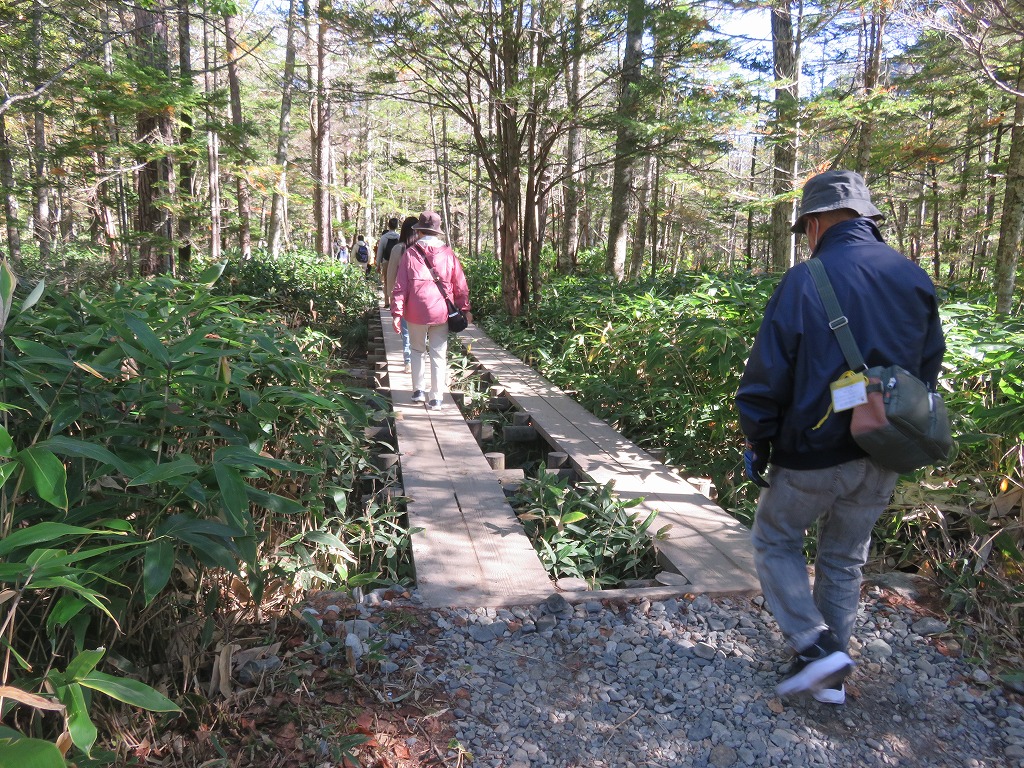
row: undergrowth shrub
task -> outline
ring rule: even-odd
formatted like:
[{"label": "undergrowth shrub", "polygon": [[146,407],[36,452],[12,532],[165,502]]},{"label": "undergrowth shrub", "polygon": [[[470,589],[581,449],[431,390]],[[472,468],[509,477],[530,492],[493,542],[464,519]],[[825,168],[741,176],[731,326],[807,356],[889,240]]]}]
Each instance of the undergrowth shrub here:
[{"label": "undergrowth shrub", "polygon": [[286,318],[291,326],[311,325],[339,340],[349,350],[363,350],[366,344],[366,316],[379,306],[376,288],[359,265],[323,258],[309,251],[288,252],[275,259],[265,252],[255,252],[250,260],[232,259],[226,265],[223,276],[214,286],[214,291],[222,295],[250,296],[261,307],[269,308]]},{"label": "undergrowth shrub", "polygon": [[640,500],[617,500],[610,484],[581,483],[574,485],[541,467],[536,476],[524,480],[512,501],[516,513],[547,571],[556,579],[570,577],[586,580],[593,588],[613,588],[631,580],[651,579],[659,570],[654,541],[665,536],[665,529],[652,531],[658,513],[652,512],[641,519],[640,513],[630,511]]},{"label": "undergrowth shrub", "polygon": [[[3,334],[0,380],[0,631],[3,643],[3,717],[18,731],[0,731],[0,740],[21,734],[20,746],[52,752],[44,741],[67,729],[76,749],[88,754],[97,740],[91,690],[152,710],[176,710],[175,705],[139,680],[145,680],[176,696],[194,689],[213,645],[231,632],[223,621],[248,615],[300,587],[320,583],[368,583],[379,576],[356,565],[365,545],[362,530],[349,524],[366,510],[360,478],[375,475],[363,431],[377,414],[365,394],[334,385],[334,338],[308,328],[295,331],[250,298],[217,295],[208,289],[219,267],[198,284],[165,277],[119,285],[108,297],[81,291],[55,296],[40,287],[16,296],[14,276],[4,264],[0,272],[0,330]],[[389,578],[398,576],[396,556],[378,541],[370,553]],[[374,507],[377,518],[395,518],[395,506]],[[60,712],[60,724],[39,716],[41,708]]]}]

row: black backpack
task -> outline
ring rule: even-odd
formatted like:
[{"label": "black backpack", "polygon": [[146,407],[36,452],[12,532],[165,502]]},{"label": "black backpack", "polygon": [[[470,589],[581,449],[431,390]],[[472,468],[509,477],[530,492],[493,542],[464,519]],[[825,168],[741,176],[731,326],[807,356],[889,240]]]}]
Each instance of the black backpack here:
[{"label": "black backpack", "polygon": [[397,234],[392,238],[387,238],[389,242],[387,242],[382,252],[381,261],[386,262],[390,259],[390,255],[393,249],[399,244],[400,240],[399,236]]},{"label": "black backpack", "polygon": [[361,242],[357,248],[356,257],[358,262],[364,263],[368,263],[369,253],[368,248],[365,242]]}]

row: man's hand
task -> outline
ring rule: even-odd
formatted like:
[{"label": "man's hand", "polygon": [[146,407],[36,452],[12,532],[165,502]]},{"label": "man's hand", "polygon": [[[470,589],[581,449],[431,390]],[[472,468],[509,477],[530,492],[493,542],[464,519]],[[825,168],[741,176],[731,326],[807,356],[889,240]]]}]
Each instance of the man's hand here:
[{"label": "man's hand", "polygon": [[768,482],[764,478],[770,456],[771,448],[767,441],[754,443],[747,441],[743,456],[744,460],[744,469],[746,476],[758,486],[764,488],[770,487]]},{"label": "man's hand", "polygon": [[473,324],[473,317],[472,312],[467,310],[464,314],[465,314],[467,321],[468,326]]},{"label": "man's hand", "polygon": [[401,332],[401,318],[402,317],[398,316],[393,318],[393,326],[394,332],[400,334]]}]

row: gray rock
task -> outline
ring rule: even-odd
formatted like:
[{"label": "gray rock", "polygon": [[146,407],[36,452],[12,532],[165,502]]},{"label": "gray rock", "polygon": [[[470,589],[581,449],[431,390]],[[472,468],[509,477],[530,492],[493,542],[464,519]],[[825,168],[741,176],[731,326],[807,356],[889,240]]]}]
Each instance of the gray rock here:
[{"label": "gray rock", "polygon": [[567,600],[559,593],[552,593],[549,597],[545,599],[544,604],[545,608],[552,614],[557,614],[562,612],[571,608],[571,607]]},{"label": "gray rock", "polygon": [[283,664],[282,659],[277,656],[271,656],[266,658],[250,660],[240,667],[237,674],[239,682],[245,685],[252,685],[256,684],[266,675],[282,667]]},{"label": "gray rock", "polygon": [[949,630],[948,624],[932,617],[924,617],[914,622],[911,628],[914,633],[924,636],[931,636],[943,633]]}]

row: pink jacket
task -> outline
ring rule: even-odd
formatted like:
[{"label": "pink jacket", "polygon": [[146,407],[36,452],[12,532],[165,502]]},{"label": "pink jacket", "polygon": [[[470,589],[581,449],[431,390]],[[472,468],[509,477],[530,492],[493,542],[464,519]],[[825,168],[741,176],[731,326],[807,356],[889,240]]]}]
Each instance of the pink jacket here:
[{"label": "pink jacket", "polygon": [[470,308],[468,286],[462,266],[453,250],[439,239],[429,238],[415,243],[402,254],[390,299],[393,318],[405,317],[407,322],[419,325],[443,324],[447,322],[448,311],[447,306],[425,262],[429,261],[438,275],[447,295],[457,307],[467,312]]}]

